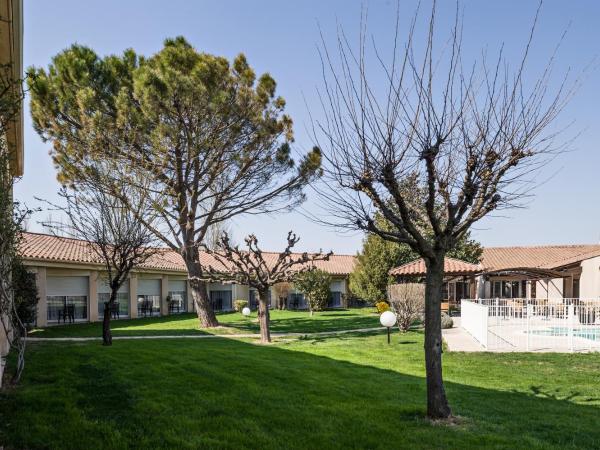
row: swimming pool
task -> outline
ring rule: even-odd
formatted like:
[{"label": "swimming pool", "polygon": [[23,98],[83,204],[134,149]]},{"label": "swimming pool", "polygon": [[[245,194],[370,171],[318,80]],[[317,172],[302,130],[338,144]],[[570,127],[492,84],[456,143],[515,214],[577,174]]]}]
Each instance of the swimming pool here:
[{"label": "swimming pool", "polygon": [[[563,337],[568,336],[569,332],[568,327],[549,327],[549,328],[534,330],[530,330],[529,333],[534,335],[547,336]],[[573,337],[579,337],[595,341],[600,341],[600,327],[588,328],[573,328]]]}]

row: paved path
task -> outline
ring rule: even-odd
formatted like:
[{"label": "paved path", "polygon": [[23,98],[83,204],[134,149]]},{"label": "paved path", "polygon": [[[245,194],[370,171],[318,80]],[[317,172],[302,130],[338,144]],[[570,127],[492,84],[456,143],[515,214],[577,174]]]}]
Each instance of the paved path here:
[{"label": "paved path", "polygon": [[[205,334],[183,335],[157,335],[135,336],[113,336],[112,340],[128,340],[151,339],[193,339],[216,338],[260,338],[260,334]],[[271,333],[272,338],[282,338],[289,337],[291,338],[328,336],[352,333],[366,333],[376,331],[383,331],[386,329],[379,326],[375,328],[366,328],[349,330],[329,331],[324,332],[302,333],[295,332],[285,333]],[[27,342],[45,342],[56,341],[79,342],[94,341],[101,340],[103,337],[58,337],[54,338],[34,337],[28,337]]]},{"label": "paved path", "polygon": [[458,352],[480,352],[485,351],[484,347],[478,342],[466,331],[460,327],[460,317],[452,317],[454,324],[453,328],[442,330],[443,337],[447,344],[449,351]]}]

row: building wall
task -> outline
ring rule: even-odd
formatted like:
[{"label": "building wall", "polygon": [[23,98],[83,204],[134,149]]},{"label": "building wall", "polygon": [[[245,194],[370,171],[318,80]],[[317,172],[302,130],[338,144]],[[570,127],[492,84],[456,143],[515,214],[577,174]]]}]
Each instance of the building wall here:
[{"label": "building wall", "polygon": [[580,298],[595,298],[600,297],[600,256],[582,261],[581,264],[580,287]]},{"label": "building wall", "polygon": [[[53,294],[62,295],[69,295],[69,277],[77,277],[78,283],[73,283],[81,286],[81,278],[85,278],[87,302],[87,321],[93,322],[101,320],[98,313],[98,293],[105,291],[103,276],[101,271],[77,268],[57,267],[48,267],[36,265],[29,265],[29,270],[35,273],[38,293],[40,299],[37,306],[37,326],[43,327],[53,324],[57,321],[48,322],[48,296]],[[168,305],[166,301],[169,291],[170,281],[181,280],[186,280],[187,311],[192,313],[195,309],[187,276],[183,274],[132,272],[128,281],[128,289],[122,292],[128,292],[129,300],[129,318],[138,318],[138,298],[145,280],[157,280],[160,285],[160,315],[169,315]],[[249,300],[249,286],[233,284],[209,283],[207,287],[209,295],[211,291],[230,291],[232,303],[238,299]],[[347,278],[335,277],[331,284],[331,290],[345,295],[348,291],[347,286]],[[276,307],[276,293],[272,291],[272,307]],[[79,295],[83,294],[79,289],[75,294]],[[49,280],[51,285],[50,289],[55,292],[49,292]]]},{"label": "building wall", "polygon": [[541,299],[563,299],[563,278],[556,278],[554,279],[548,279],[537,281],[536,286],[536,298]]}]

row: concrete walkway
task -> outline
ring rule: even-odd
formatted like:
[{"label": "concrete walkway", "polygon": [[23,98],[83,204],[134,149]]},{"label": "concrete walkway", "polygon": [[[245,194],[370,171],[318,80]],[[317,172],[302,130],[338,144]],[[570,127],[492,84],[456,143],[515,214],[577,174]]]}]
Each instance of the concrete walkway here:
[{"label": "concrete walkway", "polygon": [[[135,336],[113,336],[112,340],[132,340],[155,339],[194,339],[217,338],[260,338],[260,333],[252,334],[206,334],[184,335],[157,335]],[[271,333],[271,337],[276,338],[289,338],[312,337],[331,336],[352,333],[367,333],[377,331],[384,331],[386,328],[378,327],[376,328],[366,328],[350,330],[328,331],[324,332],[304,333],[293,332],[289,333]],[[54,338],[34,337],[28,337],[27,342],[50,342],[55,341],[78,342],[95,341],[102,340],[102,337],[58,337]]]},{"label": "concrete walkway", "polygon": [[448,350],[454,352],[480,352],[485,351],[485,348],[478,342],[466,331],[460,327],[460,317],[452,317],[454,324],[453,328],[441,330],[443,337],[447,344]]}]

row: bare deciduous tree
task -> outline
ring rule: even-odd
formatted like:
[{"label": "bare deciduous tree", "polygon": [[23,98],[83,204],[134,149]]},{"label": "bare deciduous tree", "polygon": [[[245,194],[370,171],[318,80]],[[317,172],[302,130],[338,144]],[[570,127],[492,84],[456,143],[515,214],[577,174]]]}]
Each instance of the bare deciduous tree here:
[{"label": "bare deciduous tree", "polygon": [[[91,254],[95,255],[105,271],[106,282],[110,290],[109,301],[104,303],[103,316],[103,345],[112,345],[112,336],[110,326],[111,312],[118,306],[117,299],[118,291],[126,281],[132,269],[142,264],[158,251],[155,237],[149,228],[139,222],[138,217],[143,214],[149,224],[153,224],[156,216],[148,206],[147,198],[136,189],[129,189],[129,183],[121,183],[120,196],[114,196],[104,190],[106,183],[101,180],[100,172],[96,172],[96,176],[88,178],[85,183],[80,183],[77,189],[62,188],[58,194],[64,204],[58,205],[46,202],[65,217],[66,221],[42,223],[54,233],[69,237],[83,240]],[[121,197],[127,197],[129,201],[125,204],[121,201]]]},{"label": "bare deciduous tree", "polygon": [[269,259],[258,246],[258,241],[255,235],[250,235],[245,239],[246,249],[241,249],[236,245],[232,245],[227,234],[223,232],[218,250],[214,251],[209,251],[223,267],[214,267],[210,266],[208,272],[212,280],[227,281],[233,281],[250,286],[258,291],[259,299],[259,319],[261,342],[266,343],[271,341],[269,321],[269,289],[279,283],[287,283],[300,273],[313,270],[315,261],[328,260],[333,252],[325,254],[321,252],[313,254],[306,253],[296,254],[292,253],[292,249],[298,242],[300,238],[290,231],[287,237],[287,245],[284,251]]},{"label": "bare deciduous tree", "polygon": [[388,286],[387,293],[391,308],[397,316],[397,324],[401,332],[405,332],[409,330],[410,326],[423,314],[425,305],[425,286],[421,283],[401,283]]},{"label": "bare deciduous tree", "polygon": [[[323,41],[322,52],[324,88],[320,95],[323,110],[322,119],[313,121],[314,138],[323,151],[325,176],[318,188],[328,215],[322,222],[378,235],[387,240],[408,245],[424,259],[427,267],[425,286],[425,356],[427,379],[427,413],[430,418],[448,418],[451,414],[443,383],[440,306],[442,295],[444,257],[476,222],[492,212],[518,205],[531,190],[535,172],[563,148],[549,127],[572,95],[579,82],[570,82],[566,74],[554,88],[552,84],[553,55],[537,80],[524,79],[539,10],[535,16],[522,56],[513,69],[501,51],[493,61],[484,53],[481,60],[464,65],[462,50],[462,21],[458,6],[449,38],[438,52],[436,30],[436,6],[434,1],[422,36],[418,33],[420,16],[417,10],[409,27],[405,43],[400,42],[400,15],[398,11],[391,59],[387,63],[374,45],[375,63],[369,62],[365,24],[361,28],[359,47],[354,49],[342,30],[338,34],[336,54],[331,53]],[[425,194],[425,201],[415,201],[415,196],[403,189],[403,180],[413,177]],[[369,79],[375,67],[381,68],[383,82]],[[379,212],[390,228],[381,228],[375,219]]]}]

